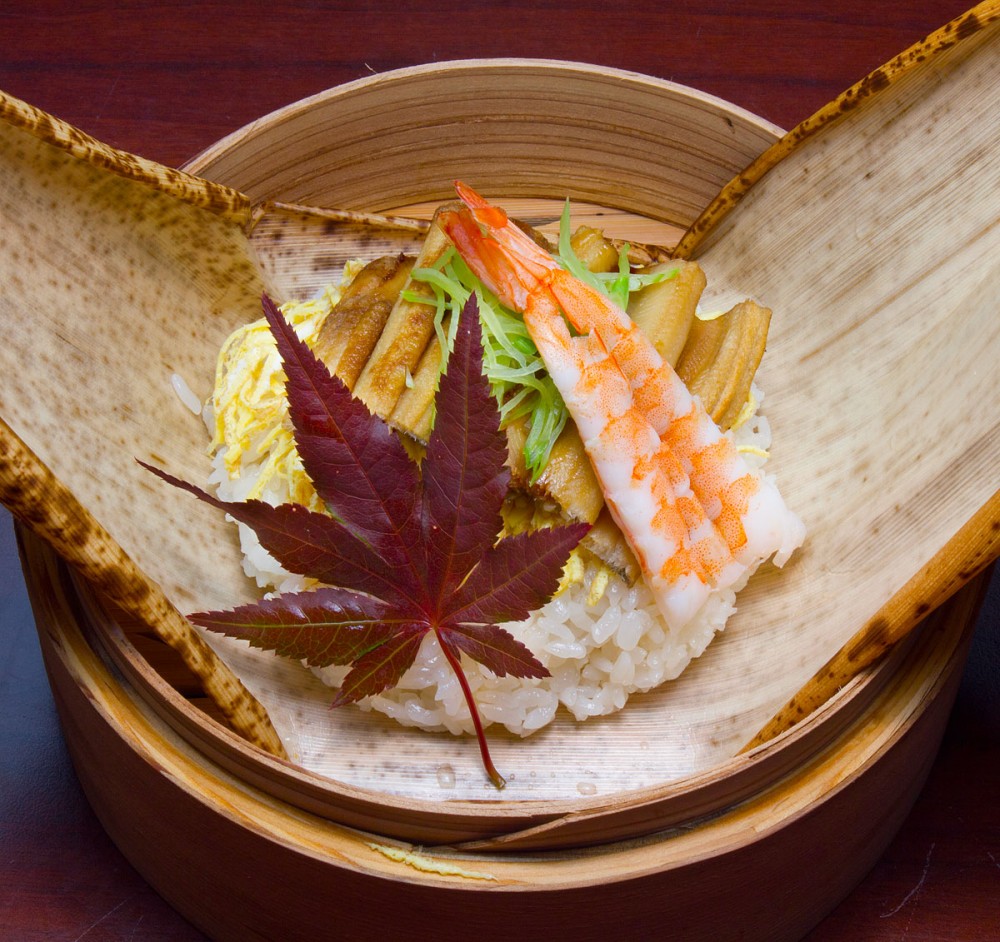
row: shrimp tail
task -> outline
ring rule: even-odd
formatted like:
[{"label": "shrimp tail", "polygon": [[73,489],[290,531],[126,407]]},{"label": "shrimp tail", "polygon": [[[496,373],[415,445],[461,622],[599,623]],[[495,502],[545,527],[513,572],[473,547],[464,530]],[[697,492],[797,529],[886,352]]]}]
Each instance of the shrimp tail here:
[{"label": "shrimp tail", "polygon": [[525,271],[518,270],[515,260],[509,256],[495,239],[485,239],[476,218],[467,210],[446,210],[439,214],[439,224],[466,262],[481,281],[510,307],[521,311],[527,303],[528,295],[527,285],[531,284],[530,275]]}]

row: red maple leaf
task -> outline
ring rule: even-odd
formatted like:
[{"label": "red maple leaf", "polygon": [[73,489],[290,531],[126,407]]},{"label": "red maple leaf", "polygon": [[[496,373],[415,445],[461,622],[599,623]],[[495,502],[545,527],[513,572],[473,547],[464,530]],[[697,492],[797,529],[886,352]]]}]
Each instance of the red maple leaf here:
[{"label": "red maple leaf", "polygon": [[263,307],[282,358],[295,441],[305,469],[330,514],[317,513],[295,504],[272,506],[261,501],[223,502],[197,487],[147,465],[151,471],[254,528],[263,547],[289,571],[319,580],[324,586],[222,611],[189,615],[194,623],[315,666],[352,665],[333,703],[336,707],[392,688],[413,662],[425,637],[433,632],[460,682],[474,722],[485,769],[499,789],[505,784],[490,758],[478,710],[460,662],[462,652],[499,676],[545,677],[549,671],[499,623],[522,620],[545,603],[556,589],[567,557],[589,527],[581,523],[498,539],[502,526],[500,511],[509,481],[506,440],[500,433],[500,415],[483,371],[480,323],[474,295],[464,307],[452,352],[435,401],[436,419],[423,462],[417,467],[391,427],[368,411],[295,334],[273,303],[265,295]]}]

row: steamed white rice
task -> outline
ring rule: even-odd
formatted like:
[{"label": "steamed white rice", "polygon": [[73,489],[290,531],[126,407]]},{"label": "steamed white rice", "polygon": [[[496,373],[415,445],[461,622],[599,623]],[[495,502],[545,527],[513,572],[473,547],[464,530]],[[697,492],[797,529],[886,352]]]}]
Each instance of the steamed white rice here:
[{"label": "steamed white rice", "polygon": [[[610,714],[622,709],[632,693],[646,691],[678,676],[708,645],[735,610],[735,597],[742,584],[714,594],[683,631],[669,632],[648,588],[641,581],[632,587],[613,577],[596,604],[588,604],[592,582],[601,567],[589,565],[583,580],[561,593],[526,621],[504,626],[530,649],[552,674],[543,680],[495,677],[490,670],[463,656],[463,664],[485,725],[497,723],[524,737],[549,724],[561,707],[579,720]],[[365,699],[359,706],[384,713],[404,725],[469,734],[474,728],[459,684],[432,634],[423,642],[415,662],[392,691]],[[275,504],[293,499],[282,476],[270,478],[262,492],[257,488],[258,478],[269,457],[251,448],[234,464],[232,451],[221,445],[215,456],[211,482],[222,500],[241,500],[252,494]],[[239,524],[245,572],[265,589],[284,593],[309,587],[310,582],[285,571],[264,551],[251,529]],[[732,435],[750,466],[763,466],[771,440],[767,419],[756,410],[763,397],[755,386],[748,409]],[[348,668],[314,669],[331,688],[339,685]],[[209,409],[205,417],[212,429],[215,421]]]}]

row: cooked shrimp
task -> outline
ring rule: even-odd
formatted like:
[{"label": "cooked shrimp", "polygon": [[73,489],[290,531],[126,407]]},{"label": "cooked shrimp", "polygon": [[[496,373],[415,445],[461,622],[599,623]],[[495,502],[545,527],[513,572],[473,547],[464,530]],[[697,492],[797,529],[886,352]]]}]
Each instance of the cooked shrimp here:
[{"label": "cooked shrimp", "polygon": [[786,507],[775,486],[751,468],[637,326],[603,294],[569,274],[551,256],[508,220],[505,213],[459,182],[456,188],[467,208],[442,214],[441,224],[472,271],[507,305],[522,313],[530,333],[577,426],[611,512],[633,550],[669,627],[679,629],[694,617],[715,590],[740,586],[760,562],[773,554],[779,566],[804,539],[804,526]]}]

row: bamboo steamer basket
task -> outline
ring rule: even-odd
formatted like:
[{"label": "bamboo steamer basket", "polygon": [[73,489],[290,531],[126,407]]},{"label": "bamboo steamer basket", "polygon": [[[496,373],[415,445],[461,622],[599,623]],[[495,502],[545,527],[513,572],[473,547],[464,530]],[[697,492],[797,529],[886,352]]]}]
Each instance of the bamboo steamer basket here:
[{"label": "bamboo steamer basket", "polygon": [[[4,501],[75,565],[69,568],[34,536],[23,534],[25,566],[50,677],[80,779],[107,829],[142,873],[181,911],[217,939],[370,938],[395,930],[419,938],[457,938],[466,917],[497,937],[516,930],[531,937],[572,929],[584,938],[645,936],[652,925],[669,925],[679,939],[795,939],[833,906],[877,858],[917,794],[940,739],[966,650],[982,581],[959,592],[886,657],[849,676],[822,665],[847,642],[848,662],[874,647],[879,653],[990,562],[998,541],[996,482],[961,479],[956,499],[936,499],[918,540],[898,536],[888,544],[898,564],[822,646],[792,650],[797,670],[740,714],[742,726],[689,773],[629,788],[630,769],[619,769],[609,791],[592,799],[572,781],[555,797],[449,799],[341,781],[286,758],[256,700],[212,650],[176,639],[189,629],[171,613],[203,591],[229,592],[234,580],[219,564],[217,586],[171,585],[172,572],[155,571],[162,595],[143,581],[157,554],[140,551],[158,520],[98,532],[88,523],[108,502],[12,422],[17,438],[4,442],[38,482],[32,449],[57,468],[42,482],[74,509],[68,516],[34,511],[39,491],[5,484]],[[787,137],[753,116],[697,92],[615,71],[563,63],[516,61],[457,63],[402,71],[338,88],[262,119],[201,155],[188,169],[235,190],[160,175],[163,191],[214,214],[213,232],[224,244],[208,273],[229,272],[242,287],[258,284],[230,229],[249,220],[249,203],[268,200],[415,215],[448,196],[447,180],[457,176],[523,200],[526,213],[548,214],[554,173],[562,190],[632,238],[673,241],[720,275],[713,290],[779,291],[783,264],[747,266],[748,244],[772,238],[767,251],[780,260],[785,250],[768,219],[769,204],[794,216],[796,183],[818,153],[840,146],[835,164],[850,175],[849,145],[870,146],[906,105],[928,99],[927,52],[969,97],[953,113],[980,100],[976,65],[997,51],[996,4],[982,4],[971,26],[951,25]],[[267,281],[303,291],[337,265],[328,224],[286,209],[263,220],[251,240]],[[793,717],[821,703],[809,718],[744,755],[735,749],[819,668],[841,688],[791,699]],[[955,451],[988,463],[997,437],[976,425]],[[875,91],[887,110],[874,132],[863,123],[872,110],[852,105]],[[151,447],[191,469],[185,441],[157,440]],[[973,300],[990,287],[989,273],[961,294]],[[612,749],[615,725],[587,746]],[[824,272],[795,272],[793,291]],[[876,531],[850,548],[863,560]],[[897,468],[870,460],[885,484]],[[981,340],[987,353],[998,348],[996,331]],[[567,732],[546,741],[560,756]],[[521,745],[501,743],[508,765]],[[594,120],[614,105],[616,124]],[[149,168],[129,166],[135,179],[149,179]],[[801,847],[821,847],[804,866]],[[851,287],[871,293],[874,275]],[[190,241],[204,249],[208,234],[199,230]],[[964,337],[953,362],[968,361]],[[170,498],[170,513],[193,519]],[[822,572],[801,569],[798,585]],[[216,524],[194,517],[214,538]],[[804,463],[798,481],[816,471]]]}]

